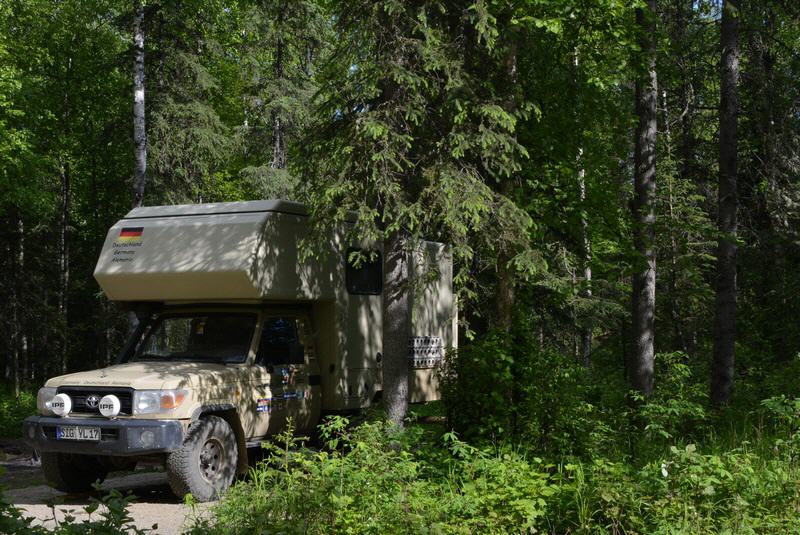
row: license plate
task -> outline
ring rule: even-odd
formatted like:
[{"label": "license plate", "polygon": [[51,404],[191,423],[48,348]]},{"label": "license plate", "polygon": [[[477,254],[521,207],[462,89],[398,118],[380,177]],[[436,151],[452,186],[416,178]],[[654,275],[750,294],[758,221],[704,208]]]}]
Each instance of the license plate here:
[{"label": "license plate", "polygon": [[101,436],[100,427],[72,426],[57,426],[56,431],[56,438],[59,440],[94,441],[99,441]]}]

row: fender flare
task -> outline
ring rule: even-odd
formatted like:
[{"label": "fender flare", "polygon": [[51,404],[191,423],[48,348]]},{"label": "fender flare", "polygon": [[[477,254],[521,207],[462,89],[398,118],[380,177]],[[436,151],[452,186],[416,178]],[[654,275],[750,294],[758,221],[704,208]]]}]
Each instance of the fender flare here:
[{"label": "fender flare", "polygon": [[198,407],[193,410],[190,418],[191,422],[197,421],[203,414],[223,412],[230,411],[236,411],[236,406],[227,402],[222,404],[209,404],[203,405]]}]

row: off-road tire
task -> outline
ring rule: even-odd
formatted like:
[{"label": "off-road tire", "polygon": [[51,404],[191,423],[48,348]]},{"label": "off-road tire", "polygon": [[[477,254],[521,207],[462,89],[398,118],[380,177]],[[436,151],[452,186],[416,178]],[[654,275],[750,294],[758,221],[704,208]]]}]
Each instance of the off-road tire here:
[{"label": "off-road tire", "polygon": [[204,417],[190,425],[187,435],[181,448],[168,455],[166,465],[169,484],[174,494],[181,498],[190,492],[199,503],[216,499],[232,484],[236,473],[238,454],[236,437],[229,424],[222,418],[212,415]]},{"label": "off-road tire", "polygon": [[52,452],[41,452],[41,459],[42,470],[49,485],[58,490],[69,493],[78,492],[84,492],[92,490],[92,485],[97,481],[101,482],[105,480],[108,470],[99,459],[93,456]]}]

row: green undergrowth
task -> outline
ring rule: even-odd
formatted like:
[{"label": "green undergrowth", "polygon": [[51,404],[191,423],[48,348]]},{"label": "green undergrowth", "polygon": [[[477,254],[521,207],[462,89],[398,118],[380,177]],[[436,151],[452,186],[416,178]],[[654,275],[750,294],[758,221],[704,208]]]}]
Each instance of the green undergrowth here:
[{"label": "green undergrowth", "polygon": [[312,451],[287,433],[270,446],[266,460],[253,469],[250,478],[234,486],[206,517],[196,520],[191,533],[308,533],[381,534],[400,533],[465,534],[488,533],[787,533],[800,531],[800,470],[796,463],[800,450],[796,428],[798,400],[765,401],[764,418],[771,419],[769,436],[761,435],[770,447],[743,439],[736,448],[720,449],[721,443],[673,445],[641,463],[598,456],[557,460],[537,456],[524,447],[496,444],[477,447],[460,440],[454,433],[411,425],[401,432],[378,420],[350,429],[343,418],[331,418],[321,429],[327,448]]},{"label": "green undergrowth", "polygon": [[21,392],[19,397],[14,396],[13,392],[10,392],[6,389],[0,388],[0,437],[5,438],[17,438],[21,436],[22,430],[22,421],[36,412],[36,398],[35,393]]},{"label": "green undergrowth", "polygon": [[[798,376],[800,361],[773,364],[742,351],[735,403],[721,411],[709,406],[706,362],[677,352],[656,355],[656,390],[648,399],[627,390],[613,353],[596,352],[590,371],[521,337],[490,335],[452,354],[442,375],[443,401],[412,407],[405,428],[397,429],[384,422],[378,409],[365,414],[356,425],[339,416],[327,419],[313,448],[287,430],[265,449],[265,457],[210,510],[194,516],[188,531],[194,534],[226,533],[327,534],[503,534],[507,533],[742,534],[800,533],[800,387],[786,375]],[[116,495],[105,509],[117,512],[80,533],[110,533],[124,523],[128,499]],[[4,526],[27,526],[6,504],[0,514]]]},{"label": "green undergrowth", "polygon": [[[52,512],[50,528],[46,528],[9,502],[0,493],[0,534],[41,535],[115,535],[123,533],[131,535],[144,535],[157,532],[157,524],[148,529],[142,529],[136,526],[129,512],[130,505],[134,500],[134,496],[121,494],[118,490],[113,490],[105,496],[98,498],[91,497],[89,505],[66,513],[60,521],[56,520],[55,510]],[[78,521],[76,516],[78,512],[88,514],[86,519]],[[95,488],[99,491],[99,485]]]},{"label": "green undergrowth", "polygon": [[[269,447],[266,459],[191,528],[193,533],[481,534],[486,533],[800,533],[800,399],[794,385],[760,360],[742,361],[736,404],[721,411],[709,407],[706,364],[679,352],[656,355],[657,391],[648,399],[627,390],[615,355],[598,352],[589,371],[521,336],[490,335],[450,355],[443,377],[443,402],[414,408],[404,430],[394,429],[374,415],[354,428],[341,418],[329,419],[322,427],[323,449],[310,449],[287,433]],[[784,370],[798,363],[782,364]]]}]

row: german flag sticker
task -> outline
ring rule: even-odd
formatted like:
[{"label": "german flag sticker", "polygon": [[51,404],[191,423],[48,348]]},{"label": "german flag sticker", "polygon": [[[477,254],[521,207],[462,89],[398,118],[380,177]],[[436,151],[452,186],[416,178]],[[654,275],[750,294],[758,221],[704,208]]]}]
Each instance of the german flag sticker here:
[{"label": "german flag sticker", "polygon": [[125,227],[120,230],[120,233],[116,241],[118,243],[136,243],[141,242],[142,239],[143,227]]}]

